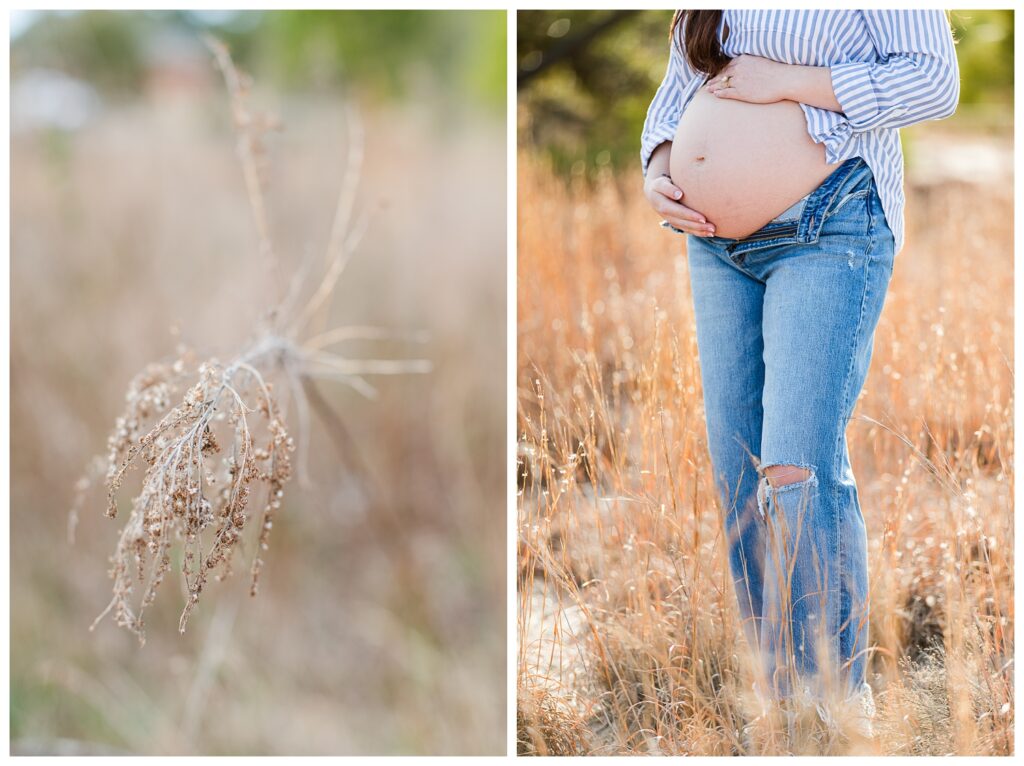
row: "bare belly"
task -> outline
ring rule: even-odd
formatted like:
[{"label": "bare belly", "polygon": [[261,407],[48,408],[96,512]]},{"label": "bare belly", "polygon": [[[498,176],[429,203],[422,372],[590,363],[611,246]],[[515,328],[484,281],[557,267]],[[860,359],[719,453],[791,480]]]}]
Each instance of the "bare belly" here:
[{"label": "bare belly", "polygon": [[718,98],[701,88],[690,101],[677,127],[670,154],[670,173],[674,184],[683,190],[682,204],[703,214],[715,227],[717,236],[739,238],[752,234],[818,186],[838,166],[826,164],[823,145],[814,143],[808,134],[803,111],[796,102],[786,101],[769,104],[757,104]]}]

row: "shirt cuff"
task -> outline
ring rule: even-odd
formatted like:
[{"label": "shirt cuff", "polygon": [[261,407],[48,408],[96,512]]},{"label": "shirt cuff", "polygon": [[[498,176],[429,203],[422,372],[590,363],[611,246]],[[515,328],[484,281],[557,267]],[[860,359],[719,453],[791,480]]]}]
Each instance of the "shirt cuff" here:
[{"label": "shirt cuff", "polygon": [[871,75],[871,62],[848,62],[834,65],[830,67],[831,81],[836,99],[847,119],[853,125],[869,125],[879,112],[879,106]]},{"label": "shirt cuff", "polygon": [[840,113],[800,103],[806,118],[808,134],[815,143],[823,144],[825,149],[825,161],[829,164],[835,164],[855,155],[855,135],[849,120]]},{"label": "shirt cuff", "polygon": [[653,152],[660,144],[673,139],[677,128],[679,115],[677,114],[670,119],[660,123],[643,135],[641,143],[641,152],[642,174],[646,178],[650,158]]}]

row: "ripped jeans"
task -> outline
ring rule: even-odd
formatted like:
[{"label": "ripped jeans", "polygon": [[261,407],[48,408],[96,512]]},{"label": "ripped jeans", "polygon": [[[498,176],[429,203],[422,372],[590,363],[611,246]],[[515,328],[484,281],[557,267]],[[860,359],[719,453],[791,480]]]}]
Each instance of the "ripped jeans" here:
[{"label": "ripped jeans", "polygon": [[[820,685],[837,682],[848,698],[871,694],[865,680],[868,651],[868,572],[866,531],[844,433],[867,374],[875,330],[892,273],[895,240],[886,222],[872,174],[862,158],[842,162],[806,199],[744,239],[686,236],[710,456],[724,510],[731,571],[748,639],[758,651],[772,695],[787,696],[797,680],[803,689],[825,694]],[[809,472],[794,483],[769,482],[763,471],[770,466],[797,466]]]}]

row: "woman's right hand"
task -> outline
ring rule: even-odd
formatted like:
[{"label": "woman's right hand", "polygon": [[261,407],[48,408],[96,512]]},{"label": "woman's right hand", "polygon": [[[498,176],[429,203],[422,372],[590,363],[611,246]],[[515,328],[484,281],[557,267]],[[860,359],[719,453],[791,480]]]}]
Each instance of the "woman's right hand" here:
[{"label": "woman's right hand", "polygon": [[663,219],[676,228],[698,236],[712,236],[715,230],[713,225],[700,213],[678,202],[683,196],[683,191],[673,184],[669,176],[665,174],[652,173],[645,179],[644,194],[652,207]]}]

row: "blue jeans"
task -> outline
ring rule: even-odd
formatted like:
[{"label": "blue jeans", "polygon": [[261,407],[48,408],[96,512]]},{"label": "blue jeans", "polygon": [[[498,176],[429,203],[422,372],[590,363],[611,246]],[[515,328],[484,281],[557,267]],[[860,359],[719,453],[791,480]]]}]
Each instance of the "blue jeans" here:
[{"label": "blue jeans", "polygon": [[[730,566],[748,639],[757,648],[773,695],[787,697],[796,681],[813,694],[825,692],[820,685],[837,680],[846,695],[871,694],[865,680],[868,643],[868,588],[866,531],[846,442],[845,429],[867,374],[875,330],[892,273],[895,240],[885,220],[873,176],[862,158],[853,158],[843,163],[797,206],[744,239],[686,236],[710,457],[725,516]],[[772,486],[763,473],[769,466],[798,466],[809,471],[806,480]]]}]

